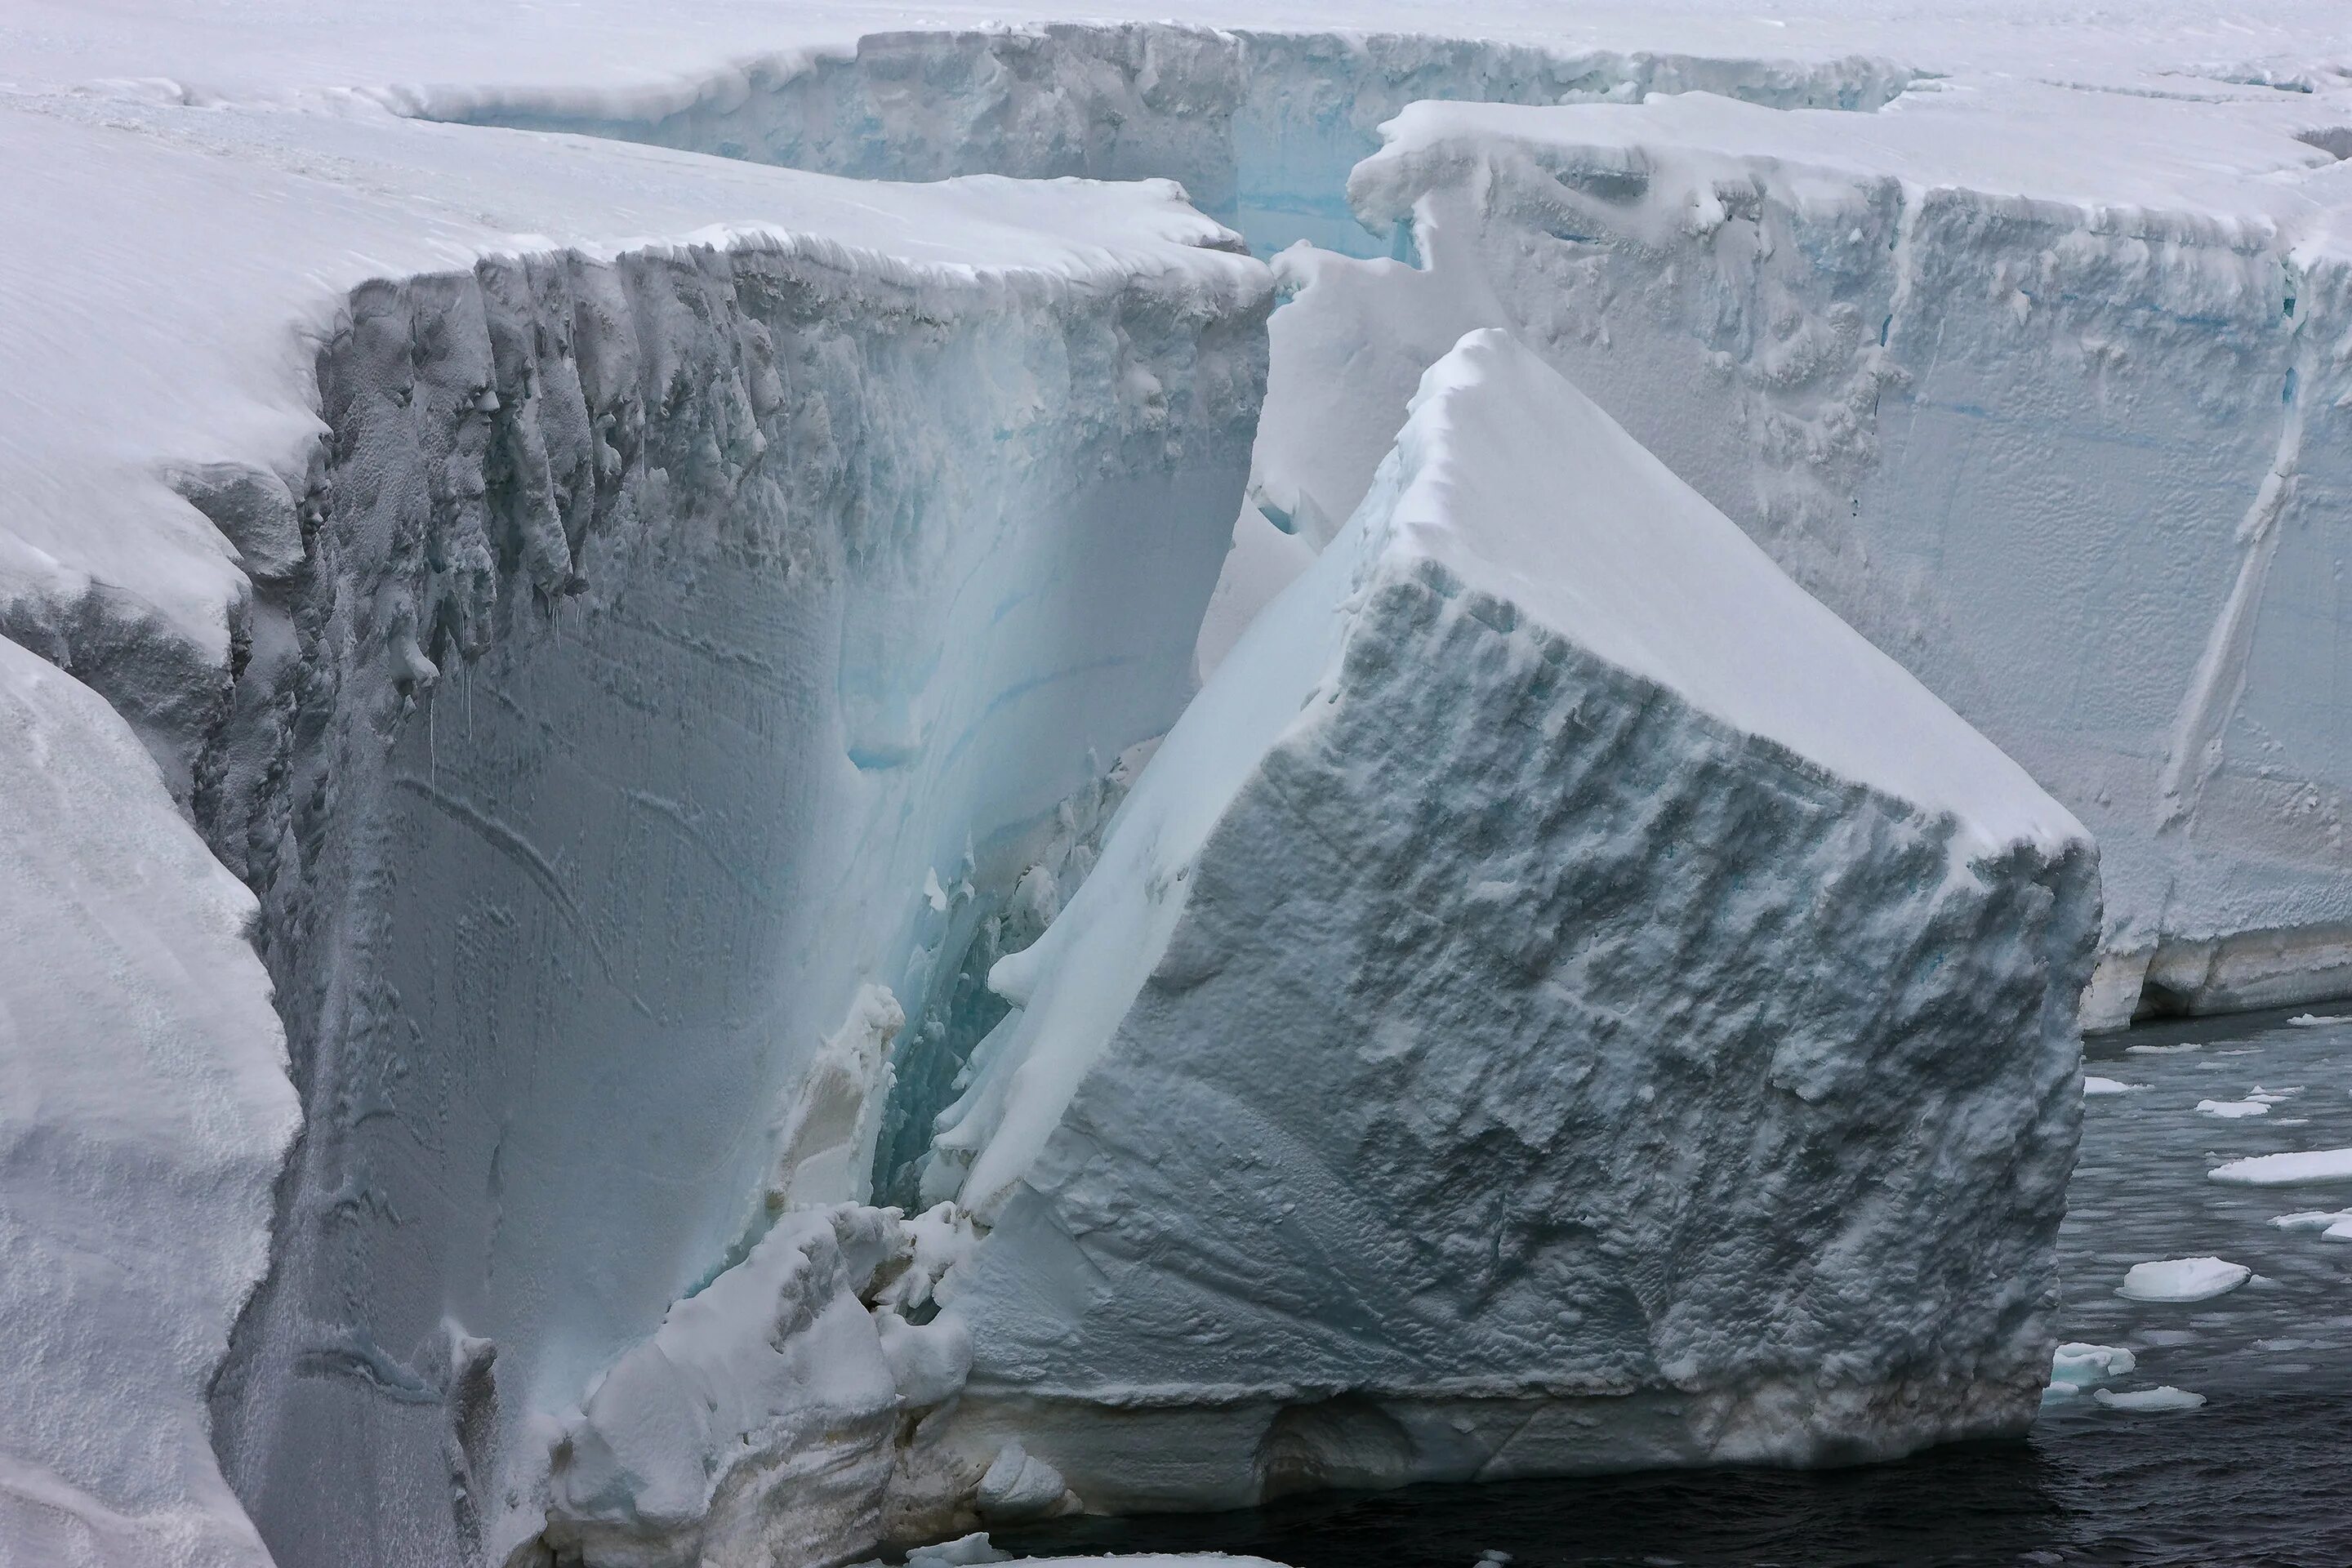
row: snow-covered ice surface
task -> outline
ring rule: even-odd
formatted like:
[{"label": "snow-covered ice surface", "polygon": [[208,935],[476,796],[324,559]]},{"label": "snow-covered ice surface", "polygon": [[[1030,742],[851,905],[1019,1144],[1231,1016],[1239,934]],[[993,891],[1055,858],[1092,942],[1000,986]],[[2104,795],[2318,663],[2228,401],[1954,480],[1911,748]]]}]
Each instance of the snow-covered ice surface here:
[{"label": "snow-covered ice surface", "polygon": [[973,1335],[973,1374],[942,1442],[982,1448],[1014,1434],[1094,1507],[1237,1504],[1300,1489],[1696,1461],[1892,1455],[1942,1437],[2021,1427],[2049,1372],[2052,1248],[2081,1095],[2072,1006],[2094,940],[2094,865],[2079,827],[2011,763],[1778,572],[1756,546],[1523,347],[1484,331],[1433,367],[1379,488],[1349,528],[1246,635],[1162,745],[1063,920],[990,977],[1019,1009],[982,1044],[924,1187],[992,1223],[950,1301]]}]

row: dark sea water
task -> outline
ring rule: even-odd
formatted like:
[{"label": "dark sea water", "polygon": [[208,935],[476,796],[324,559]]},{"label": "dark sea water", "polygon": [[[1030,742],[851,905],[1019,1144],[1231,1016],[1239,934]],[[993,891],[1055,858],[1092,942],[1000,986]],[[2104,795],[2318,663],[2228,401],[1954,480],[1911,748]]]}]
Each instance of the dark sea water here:
[{"label": "dark sea water", "polygon": [[[2066,1339],[2131,1349],[2139,1363],[2116,1391],[2169,1386],[2205,1395],[2201,1409],[2136,1415],[2084,1397],[2051,1404],[2025,1440],[1946,1448],[1897,1464],[1822,1472],[1741,1470],[1667,1473],[1323,1496],[1231,1514],[1063,1521],[995,1538],[1018,1552],[1203,1551],[1257,1553],[1305,1568],[1469,1568],[1483,1552],[1510,1553],[1510,1568],[1594,1564],[1701,1565],[2261,1564],[2352,1568],[2352,1241],[2270,1226],[2278,1214],[2352,1208],[2352,1184],[2267,1189],[2217,1184],[2208,1169],[2247,1155],[2352,1146],[2352,1005],[2314,1008],[2343,1022],[2296,1027],[2287,1012],[2148,1028],[2090,1042],[2091,1073],[2139,1087],[2087,1100],[2084,1142],[2062,1239]],[[2245,1287],[2200,1304],[2134,1303],[2114,1294],[2134,1262],[2214,1255],[2255,1270]],[[2282,1095],[2263,1116],[2226,1119],[2198,1111],[2199,1101],[2240,1102],[2258,1089]]]}]

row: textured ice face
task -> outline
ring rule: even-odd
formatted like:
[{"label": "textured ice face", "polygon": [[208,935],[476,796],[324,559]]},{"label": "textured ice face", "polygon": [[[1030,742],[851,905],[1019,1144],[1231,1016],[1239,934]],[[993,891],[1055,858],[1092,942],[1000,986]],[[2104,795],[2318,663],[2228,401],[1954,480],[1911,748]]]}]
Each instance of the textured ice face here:
[{"label": "textured ice face", "polygon": [[[284,1196],[277,1265],[215,1400],[224,1461],[283,1562],[440,1563],[536,1533],[549,1417],[586,1398],[594,1422],[623,1420],[587,1394],[672,1308],[748,1262],[777,1212],[864,1194],[895,1052],[1041,842],[1063,833],[1056,807],[1174,718],[1189,690],[1193,638],[1237,505],[1262,367],[1265,275],[1247,258],[1171,245],[1149,268],[1106,262],[1090,275],[898,268],[813,242],[515,260],[360,289],[320,363],[327,442],[308,492],[316,545],[304,570],[257,590],[253,644],[204,818],[263,894],[259,937],[294,1043],[311,1125]],[[858,1551],[871,1497],[811,1537]],[[395,1478],[435,1503],[382,1508],[363,1476]],[[684,1531],[673,1489],[650,1488],[663,1530]],[[566,1514],[584,1530],[603,1517],[592,1486]]]},{"label": "textured ice face", "polygon": [[2102,1023],[2130,1016],[2146,976],[2150,1005],[2221,1009],[2336,993],[2346,984],[2352,886],[2338,820],[2352,753],[2325,701],[2344,531],[2352,514],[2347,342],[2352,281],[2326,215],[2352,204],[2352,169],[2296,132],[2313,113],[2298,95],[2247,90],[2195,102],[1979,80],[1914,92],[1870,116],[1772,110],[1700,95],[1558,110],[1423,103],[1405,111],[1350,186],[1365,223],[1412,222],[1425,268],[1300,254],[1280,261],[1297,298],[1281,314],[1255,489],[1327,533],[1360,497],[1420,370],[1472,326],[1507,326],[1561,369],[1824,600],[2024,764],[2099,834],[2106,881],[2108,966],[2090,1005]]},{"label": "textured ice face", "polygon": [[[952,1298],[976,1348],[958,1430],[982,1447],[1015,1429],[1094,1506],[1232,1505],[1296,1487],[1528,1474],[1654,1462],[1882,1455],[2030,1420],[2051,1363],[2053,1246],[2082,1103],[2074,1008],[2096,926],[2096,874],[2085,836],[2011,763],[1775,570],[1760,552],[1523,348],[1483,332],[1432,370],[1397,451],[1357,520],[1244,638],[1161,749],[1064,921],[994,977],[1016,1004],[940,1142],[967,1203],[994,1225]],[[1677,593],[1715,622],[1696,643],[1660,605]],[[1811,684],[1811,711],[1780,703]]]}]

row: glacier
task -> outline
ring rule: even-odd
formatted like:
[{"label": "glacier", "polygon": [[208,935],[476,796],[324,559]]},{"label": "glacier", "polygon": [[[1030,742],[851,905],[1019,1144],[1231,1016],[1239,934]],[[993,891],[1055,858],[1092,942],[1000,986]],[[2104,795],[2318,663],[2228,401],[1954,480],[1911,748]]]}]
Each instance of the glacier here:
[{"label": "glacier", "polygon": [[1779,572],[1735,527],[1525,348],[1495,330],[1473,332],[1425,374],[1396,447],[1355,519],[1247,632],[1161,746],[1062,919],[990,976],[1016,1010],[978,1049],[967,1095],[941,1117],[934,1185],[986,1226],[948,1302],[971,1339],[971,1378],[936,1441],[984,1450],[1015,1435],[1094,1508],[1234,1508],[1304,1488],[1502,1478],[1652,1463],[1847,1460],[2024,1426],[2053,1364],[2055,1237],[2081,1113],[2075,1011],[2098,929],[2096,858],[2084,830],[2018,767]]},{"label": "glacier", "polygon": [[2233,1011],[2339,994],[2352,976],[2352,877],[2340,826],[2352,741],[2328,698],[2352,477],[2343,461],[2352,400],[2352,298],[2341,227],[2352,181],[2333,131],[2345,112],[2309,95],[2216,83],[2143,92],[1993,78],[1924,82],[1873,115],[1769,110],[1699,93],[1580,107],[1416,104],[1386,127],[1387,145],[1351,174],[1350,195],[1364,223],[1412,228],[1412,262],[1291,251],[1254,492],[1297,533],[1325,538],[1361,496],[1419,371],[1472,326],[1518,332],[1769,548],[1787,568],[2053,788],[2099,835],[2108,903],[2103,960],[2085,1022],[2113,1028],[2139,1013]]},{"label": "glacier", "polygon": [[[1189,1383],[1071,1373],[1060,1404],[1014,1363],[1064,1300],[1015,1300],[1011,1209],[950,1204],[994,1112],[971,1106],[935,1155],[933,1123],[1029,1026],[1003,995],[1125,884],[1093,877],[1109,826],[1153,812],[1154,742],[1370,490],[1423,373],[1473,327],[1508,326],[2099,832],[2112,893],[2092,1019],[2340,994],[2344,967],[2327,676],[2342,438],[2338,226],[2352,31],[2339,7],[2288,0],[2217,30],[2202,10],[1988,5],[1934,19],[1878,3],[1780,18],[1700,4],[1537,13],[1413,5],[1094,6],[1087,26],[1039,8],[583,0],[562,13],[408,0],[205,8],[11,0],[0,30],[0,861],[10,1256],[4,1321],[45,1353],[13,1373],[0,1430],[0,1555],[110,1563],[835,1561],[1064,1509],[1601,1463],[1574,1441],[1496,1449],[1489,1391],[1407,1411],[1345,1347],[1218,1405]],[[1948,1378],[1916,1407],[1751,1405],[1715,1426],[1658,1390],[1616,1461],[1844,1458],[2010,1421],[2039,1321],[2026,1307],[1928,1345],[1854,1350]],[[2015,437],[2078,396],[2095,384],[2110,447],[2181,437],[2210,451],[2138,470]],[[2054,571],[1983,486],[1998,471],[2039,508],[2060,475],[2081,560]],[[2000,1258],[2020,1293],[2069,1122],[2053,1109]],[[1092,1449],[1095,1415],[1124,1399],[1172,1425],[1171,1465]],[[1906,555],[1922,484],[1962,504],[1934,563]],[[2053,720],[2039,657],[2111,676]],[[1991,466],[1953,432],[2009,399],[2022,408]],[[1973,1331],[1987,1359],[1966,1375],[1937,1361]]]}]

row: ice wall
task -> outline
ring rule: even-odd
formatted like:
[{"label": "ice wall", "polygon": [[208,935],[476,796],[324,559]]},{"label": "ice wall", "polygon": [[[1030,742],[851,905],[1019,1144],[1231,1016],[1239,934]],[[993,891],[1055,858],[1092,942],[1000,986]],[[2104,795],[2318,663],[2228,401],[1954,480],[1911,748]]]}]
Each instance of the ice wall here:
[{"label": "ice wall", "polygon": [[942,1292],[972,1337],[972,1375],[938,1441],[982,1454],[1015,1438],[1096,1509],[1242,1506],[1293,1489],[1548,1474],[1663,1463],[1854,1460],[2030,1422],[2053,1344],[2054,1244],[2080,1115],[2076,1006],[2097,931],[2097,874],[2087,835],[2017,766],[1779,572],[1754,543],[1524,348],[1486,331],[1440,361],[1356,520],[1248,632],[1162,746],[1063,920],[991,977],[1018,1010],[982,1046],[970,1091],[942,1121],[934,1181],[992,1228]]},{"label": "ice wall", "polygon": [[358,289],[318,366],[328,437],[305,488],[307,554],[282,580],[262,584],[207,828],[262,895],[258,942],[277,982],[310,1124],[280,1204],[278,1257],[214,1400],[226,1468],[281,1563],[443,1563],[535,1533],[553,1418],[790,1207],[862,1195],[896,1035],[962,957],[958,940],[1056,831],[1055,806],[1172,720],[1189,690],[1191,646],[1237,505],[1263,365],[1264,270],[1237,257],[1087,276],[908,268],[814,240],[503,261]]},{"label": "ice wall", "polygon": [[929,180],[962,174],[1178,179],[1201,209],[1238,229],[1256,254],[1269,255],[1300,239],[1348,255],[1381,255],[1403,238],[1393,225],[1360,226],[1345,200],[1349,170],[1378,148],[1377,126],[1416,100],[1464,100],[1518,103],[1634,101],[1649,91],[1710,90],[1778,107],[1873,110],[1900,92],[1916,73],[1895,62],[1862,54],[1803,60],[1565,47],[1444,36],[1204,28],[1165,22],[866,34],[849,55],[754,64],[711,81],[682,106],[621,94],[502,91],[418,93],[409,105],[426,115],[532,129],[572,130],[861,178]]},{"label": "ice wall", "polygon": [[1815,592],[2054,789],[2097,833],[2105,856],[2107,957],[2088,1005],[2094,1023],[2119,1024],[2138,1005],[2205,1012],[2342,994],[2352,979],[2352,872],[2341,835],[2352,735],[2332,694],[2352,497],[2352,284],[2330,215],[2352,208],[2352,171],[2319,146],[2326,105],[2253,88],[2144,97],[1982,79],[1915,91],[1870,117],[1766,110],[1702,95],[1553,110],[1421,104],[1402,116],[1350,187],[1366,224],[1412,223],[1422,266],[1294,252],[1279,264],[1297,299],[1276,318],[1275,369],[1254,494],[1303,536],[1327,536],[1360,497],[1419,371],[1471,326],[1506,324],[1574,379]]}]

